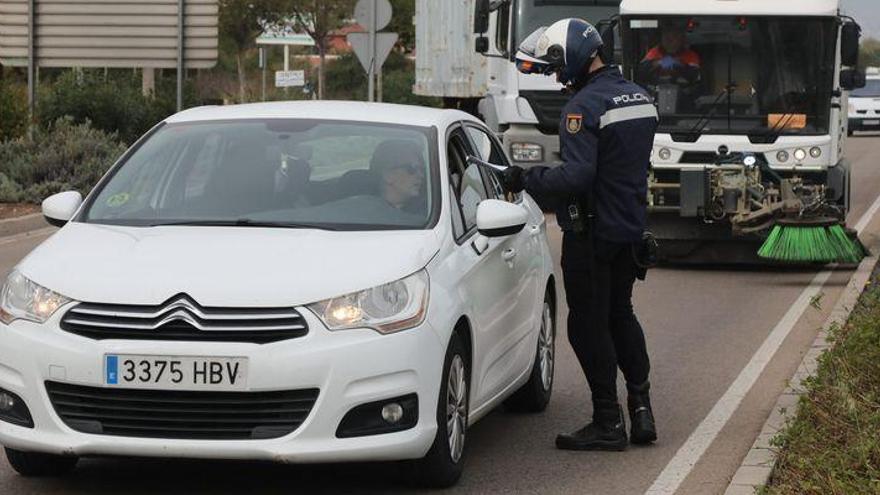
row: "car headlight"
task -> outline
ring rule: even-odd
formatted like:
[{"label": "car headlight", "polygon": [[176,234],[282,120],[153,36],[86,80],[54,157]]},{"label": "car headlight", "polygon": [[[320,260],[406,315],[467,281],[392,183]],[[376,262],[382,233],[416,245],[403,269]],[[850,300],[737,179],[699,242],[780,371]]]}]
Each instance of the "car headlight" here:
[{"label": "car headlight", "polygon": [[543,148],[541,145],[529,143],[511,143],[511,154],[514,161],[521,162],[539,162],[543,161]]},{"label": "car headlight", "polygon": [[425,320],[429,296],[429,279],[426,271],[422,270],[403,279],[365,290],[311,304],[307,306],[330,330],[341,330],[359,328],[370,328],[382,334],[388,334],[416,327]]},{"label": "car headlight", "polygon": [[36,284],[17,271],[13,271],[8,277],[0,292],[0,320],[7,325],[18,319],[26,320],[38,323],[43,323],[61,307],[70,302],[69,298]]}]

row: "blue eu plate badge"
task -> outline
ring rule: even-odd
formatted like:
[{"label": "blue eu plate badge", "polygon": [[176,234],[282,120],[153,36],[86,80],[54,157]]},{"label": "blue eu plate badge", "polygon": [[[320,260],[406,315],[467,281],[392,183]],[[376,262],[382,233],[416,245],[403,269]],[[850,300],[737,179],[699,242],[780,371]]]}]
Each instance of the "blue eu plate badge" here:
[{"label": "blue eu plate badge", "polygon": [[106,356],[105,368],[105,372],[106,376],[105,379],[107,384],[113,385],[118,384],[118,356],[112,355]]}]

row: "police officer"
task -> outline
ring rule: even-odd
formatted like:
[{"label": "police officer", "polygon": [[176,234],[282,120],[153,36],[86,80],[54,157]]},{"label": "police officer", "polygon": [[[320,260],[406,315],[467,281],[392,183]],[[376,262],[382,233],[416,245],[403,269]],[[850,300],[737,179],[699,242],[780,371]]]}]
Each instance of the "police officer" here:
[{"label": "police officer", "polygon": [[632,444],[651,444],[657,437],[649,396],[649,361],[643,331],[632,309],[632,290],[636,278],[644,278],[644,267],[639,261],[646,225],[647,174],[658,117],[651,98],[642,88],[624,79],[618,68],[604,65],[600,54],[603,41],[595,27],[580,19],[566,19],[536,31],[520,45],[516,64],[522,73],[555,75],[573,96],[563,110],[559,133],[562,165],[554,168],[508,168],[503,175],[506,187],[515,193],[525,189],[543,205],[554,207],[563,235],[562,265],[569,309],[568,336],[589,383],[593,405],[592,422],[577,431],[557,436],[557,448],[575,450],[624,450],[628,444],[627,435],[616,389],[617,368],[621,368],[627,383]]}]

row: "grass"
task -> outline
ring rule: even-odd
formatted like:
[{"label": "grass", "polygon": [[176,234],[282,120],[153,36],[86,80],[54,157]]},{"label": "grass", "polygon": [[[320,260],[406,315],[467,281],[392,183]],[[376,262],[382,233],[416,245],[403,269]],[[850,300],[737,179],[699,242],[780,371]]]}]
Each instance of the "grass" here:
[{"label": "grass", "polygon": [[773,442],[780,449],[778,462],[770,485],[762,490],[765,495],[814,494],[880,494],[880,292],[879,273],[876,268],[872,280],[846,325],[831,330],[832,348],[821,358],[818,374],[807,382],[807,392],[801,399],[796,417]]}]

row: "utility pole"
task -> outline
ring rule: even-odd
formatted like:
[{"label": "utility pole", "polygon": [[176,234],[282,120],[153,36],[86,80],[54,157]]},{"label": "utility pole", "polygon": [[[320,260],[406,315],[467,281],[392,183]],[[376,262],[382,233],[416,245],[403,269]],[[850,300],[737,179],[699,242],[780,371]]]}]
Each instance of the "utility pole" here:
[{"label": "utility pole", "polygon": [[377,16],[377,0],[370,0],[369,46],[370,50],[368,78],[368,101],[373,102],[375,99],[375,86],[376,58],[377,49],[376,38],[377,25],[378,23]]}]

